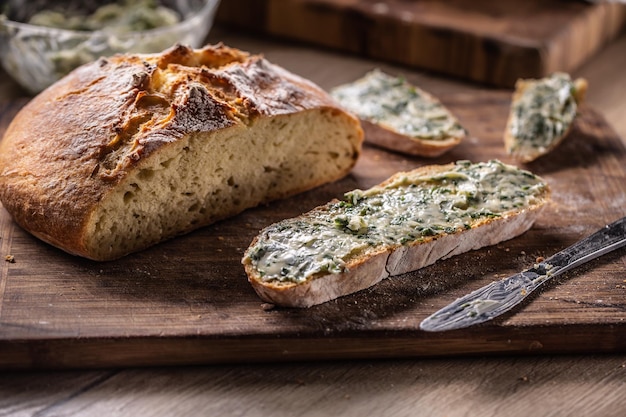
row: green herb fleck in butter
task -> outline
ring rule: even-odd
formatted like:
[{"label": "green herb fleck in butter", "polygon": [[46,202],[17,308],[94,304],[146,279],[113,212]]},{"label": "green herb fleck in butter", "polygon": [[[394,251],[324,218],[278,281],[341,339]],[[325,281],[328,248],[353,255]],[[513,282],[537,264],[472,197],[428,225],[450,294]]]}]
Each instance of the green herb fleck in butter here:
[{"label": "green herb fleck in butter", "polygon": [[429,94],[410,84],[402,78],[393,77],[375,69],[359,80],[338,87],[332,90],[331,94],[340,104],[360,118],[411,137],[429,140],[438,140],[465,135],[465,131],[448,110],[437,100]]},{"label": "green herb fleck in butter", "polygon": [[536,149],[540,152],[544,152],[553,142],[565,134],[575,118],[577,111],[577,105],[575,97],[575,86],[569,75],[565,73],[556,73],[548,77],[540,80],[526,81],[531,83],[524,91],[520,98],[512,106],[511,121],[509,125],[510,133],[516,140],[509,150],[513,153],[524,148]]},{"label": "green herb fleck in butter", "polygon": [[545,192],[547,186],[538,176],[494,160],[489,162],[474,164],[467,161],[459,161],[448,171],[422,176],[408,173],[383,187],[377,186],[367,190],[356,190],[346,193],[343,201],[331,203],[297,218],[284,220],[265,229],[255,244],[246,251],[245,259],[255,266],[264,281],[302,282],[317,274],[342,272],[350,259],[376,251],[383,245],[392,247],[419,242],[431,236],[457,233],[470,228],[478,221],[503,215],[533,205]]}]

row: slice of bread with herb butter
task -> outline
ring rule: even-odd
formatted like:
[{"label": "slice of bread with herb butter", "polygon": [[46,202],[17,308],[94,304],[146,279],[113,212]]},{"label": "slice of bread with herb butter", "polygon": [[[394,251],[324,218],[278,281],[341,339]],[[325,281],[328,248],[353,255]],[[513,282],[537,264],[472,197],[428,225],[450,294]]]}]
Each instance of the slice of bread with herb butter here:
[{"label": "slice of bread with herb butter", "polygon": [[408,154],[429,157],[439,156],[460,143],[468,134],[450,111],[434,96],[407,82],[404,78],[391,76],[377,69],[368,73],[360,79],[337,87],[331,90],[331,95],[346,108],[361,119],[365,132],[365,141],[381,147]]},{"label": "slice of bread with herb butter", "polygon": [[529,229],[549,199],[550,189],[546,182],[532,173],[494,160],[480,163],[461,161],[454,164],[426,166],[412,171],[399,173],[373,188],[348,192],[342,201],[335,200],[297,217],[281,221],[262,230],[246,251],[242,261],[250,283],[264,301],[278,305],[293,307],[309,307],[367,288],[386,278],[422,268],[439,260],[513,238]]},{"label": "slice of bread with herb butter", "polygon": [[587,82],[583,79],[572,80],[568,73],[555,73],[550,76],[540,79],[517,80],[505,133],[505,148],[508,154],[523,162],[530,162],[551,151],[568,135],[578,111],[578,107],[583,100],[587,89]]}]

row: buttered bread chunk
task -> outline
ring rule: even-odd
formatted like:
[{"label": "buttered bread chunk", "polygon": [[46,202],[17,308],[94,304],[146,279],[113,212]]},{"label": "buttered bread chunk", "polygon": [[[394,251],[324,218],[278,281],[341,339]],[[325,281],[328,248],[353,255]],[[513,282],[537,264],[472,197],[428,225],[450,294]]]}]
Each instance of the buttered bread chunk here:
[{"label": "buttered bread chunk", "polygon": [[15,221],[32,234],[70,253],[97,260],[111,260],[238,213],[256,205],[292,195],[341,178],[351,170],[360,153],[363,134],[358,119],[345,111],[326,93],[311,82],[289,72],[263,58],[221,45],[208,46],[195,50],[179,45],[160,54],[142,55],[121,55],[102,59],[79,68],[34,98],[14,118],[0,144],[0,199]]},{"label": "buttered bread chunk", "polygon": [[408,154],[429,157],[436,157],[455,147],[466,137],[467,133],[456,118],[436,97],[412,84],[402,77],[396,77],[375,69],[358,80],[335,87],[331,93],[343,106],[361,119],[366,132],[365,141],[384,148]]},{"label": "buttered bread chunk", "polygon": [[530,162],[550,152],[560,144],[570,131],[578,112],[578,108],[584,98],[587,88],[587,82],[583,79],[572,80],[568,73],[555,73],[547,77],[540,79],[522,79],[517,81],[505,132],[505,148],[508,154],[522,162]]},{"label": "buttered bread chunk", "polygon": [[543,179],[527,171],[494,160],[480,163],[460,161],[455,164],[426,166],[409,172],[398,173],[379,185],[367,190],[356,190],[346,193],[343,200],[330,202],[300,216],[273,224],[261,231],[248,248],[242,261],[250,282],[260,297],[267,302],[290,307],[307,307],[367,288],[386,278],[415,270],[452,256],[510,239],[523,233],[531,227],[550,196],[549,186]]}]

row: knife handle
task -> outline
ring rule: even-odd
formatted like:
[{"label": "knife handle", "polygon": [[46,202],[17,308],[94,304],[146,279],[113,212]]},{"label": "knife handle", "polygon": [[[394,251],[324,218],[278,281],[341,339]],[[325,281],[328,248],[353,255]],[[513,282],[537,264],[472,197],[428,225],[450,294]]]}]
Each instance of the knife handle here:
[{"label": "knife handle", "polygon": [[626,217],[624,217],[604,227],[586,238],[581,240],[540,263],[544,267],[549,268],[554,265],[557,267],[551,270],[552,275],[563,273],[582,264],[618,248],[626,245]]}]

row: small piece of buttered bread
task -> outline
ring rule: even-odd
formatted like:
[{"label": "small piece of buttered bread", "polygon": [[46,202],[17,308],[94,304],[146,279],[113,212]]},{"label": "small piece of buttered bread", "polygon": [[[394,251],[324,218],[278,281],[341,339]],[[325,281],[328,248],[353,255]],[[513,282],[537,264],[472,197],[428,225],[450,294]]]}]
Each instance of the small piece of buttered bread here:
[{"label": "small piece of buttered bread", "polygon": [[582,102],[587,89],[587,82],[583,79],[572,80],[568,73],[555,73],[548,77],[537,79],[518,80],[512,99],[511,108],[506,127],[504,138],[506,152],[517,160],[526,163],[530,162],[550,152],[560,144],[569,133],[578,112],[578,107]]},{"label": "small piece of buttered bread", "polygon": [[394,77],[376,69],[356,81],[339,86],[331,90],[331,95],[346,109],[361,119],[365,132],[365,141],[384,148],[412,155],[428,157],[437,157],[456,146],[467,136],[467,132],[449,110],[433,95],[411,84],[401,77]]}]

